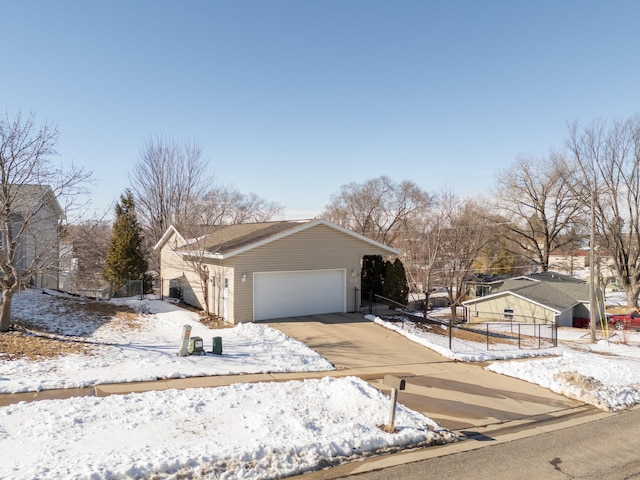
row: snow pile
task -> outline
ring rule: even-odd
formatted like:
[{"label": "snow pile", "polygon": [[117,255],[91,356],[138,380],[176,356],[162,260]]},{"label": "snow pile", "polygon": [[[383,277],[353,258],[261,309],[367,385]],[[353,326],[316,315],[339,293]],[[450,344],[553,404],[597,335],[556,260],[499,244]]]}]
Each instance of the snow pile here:
[{"label": "snow pile", "polygon": [[604,356],[597,353],[579,353],[565,350],[561,356],[525,362],[516,362],[494,363],[488,366],[488,370],[534,383],[558,393],[593,405],[601,409],[615,411],[640,403],[640,359],[629,356]]},{"label": "snow pile", "polygon": [[400,405],[396,411],[397,434],[384,433],[378,426],[388,421],[389,398],[359,379],[351,377],[278,383],[240,384],[212,389],[171,390],[102,398],[86,397],[18,404],[0,409],[0,445],[4,460],[0,464],[0,477],[13,479],[104,478],[139,478],[148,477],[168,479],[201,477],[216,478],[281,478],[360,458],[366,454],[390,452],[408,447],[438,444],[455,441],[456,437],[427,418]]}]

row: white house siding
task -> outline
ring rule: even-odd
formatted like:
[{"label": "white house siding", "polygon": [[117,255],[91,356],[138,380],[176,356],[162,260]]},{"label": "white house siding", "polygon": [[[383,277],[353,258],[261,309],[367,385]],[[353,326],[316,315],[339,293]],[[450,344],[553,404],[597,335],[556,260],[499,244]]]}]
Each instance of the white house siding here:
[{"label": "white house siding", "polygon": [[489,320],[494,321],[505,321],[505,309],[509,309],[513,310],[514,314],[513,320],[518,322],[537,323],[554,322],[556,313],[552,310],[513,295],[505,295],[481,301],[477,301],[469,305],[469,318],[470,322],[481,322]]}]

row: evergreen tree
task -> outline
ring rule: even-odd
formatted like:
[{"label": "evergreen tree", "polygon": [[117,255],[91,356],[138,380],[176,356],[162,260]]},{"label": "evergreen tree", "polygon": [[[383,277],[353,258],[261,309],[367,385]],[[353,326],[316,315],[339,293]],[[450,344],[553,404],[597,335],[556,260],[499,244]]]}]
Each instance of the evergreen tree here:
[{"label": "evergreen tree", "polygon": [[377,295],[382,295],[385,269],[385,264],[381,255],[366,255],[363,259],[361,278],[362,298],[367,300],[371,291]]},{"label": "evergreen tree", "polygon": [[102,277],[110,282],[114,291],[118,290],[131,280],[142,279],[147,269],[147,263],[144,253],[140,226],[136,215],[134,201],[131,191],[127,189],[115,207],[116,218],[113,227],[111,241],[109,245]]},{"label": "evergreen tree", "polygon": [[404,266],[400,259],[396,259],[393,263],[388,260],[385,264],[385,268],[383,288],[383,296],[387,298],[403,305],[406,305],[408,300],[409,288],[406,278],[406,274]]}]

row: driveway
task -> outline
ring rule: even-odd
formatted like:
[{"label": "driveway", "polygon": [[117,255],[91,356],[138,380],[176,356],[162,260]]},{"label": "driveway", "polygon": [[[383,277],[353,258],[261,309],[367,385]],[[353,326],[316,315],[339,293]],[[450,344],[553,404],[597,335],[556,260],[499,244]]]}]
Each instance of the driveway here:
[{"label": "driveway", "polygon": [[270,322],[269,325],[306,344],[333,363],[338,370],[331,375],[355,375],[368,381],[375,387],[386,392],[390,390],[381,382],[386,372],[406,378],[406,391],[399,392],[399,402],[426,415],[444,427],[461,432],[470,437],[487,435],[492,430],[516,423],[522,428],[533,428],[541,422],[558,422],[559,416],[583,416],[598,412],[595,408],[556,394],[539,386],[484,370],[483,364],[452,361],[385,328],[363,318],[363,314],[330,314],[293,318]]},{"label": "driveway", "polygon": [[389,366],[422,363],[438,363],[449,361],[436,353],[404,338],[393,331],[383,328],[364,318],[363,314],[349,313],[342,313],[289,318],[271,323],[270,326],[278,329],[287,335],[304,343],[330,361],[339,369]]}]

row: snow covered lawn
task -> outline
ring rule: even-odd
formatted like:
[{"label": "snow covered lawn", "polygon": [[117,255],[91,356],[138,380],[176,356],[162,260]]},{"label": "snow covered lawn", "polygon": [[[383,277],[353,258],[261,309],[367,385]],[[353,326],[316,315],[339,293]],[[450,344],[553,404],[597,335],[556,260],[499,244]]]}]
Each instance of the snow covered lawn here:
[{"label": "snow covered lawn", "polygon": [[[409,321],[402,323],[390,322],[372,316],[373,321],[433,350],[448,358],[463,361],[513,360],[492,363],[486,368],[494,372],[534,383],[560,394],[595,406],[601,409],[614,411],[640,404],[640,332],[601,332],[598,337],[609,337],[594,344],[587,343],[588,330],[568,328],[558,328],[559,347],[540,349],[518,349],[505,344],[491,345],[491,350],[486,351],[486,344],[455,340],[450,350],[447,336],[424,332]],[[547,357],[542,359],[514,360],[541,356]]]},{"label": "snow covered lawn", "polygon": [[[265,325],[253,324],[241,324],[233,328],[211,329],[199,323],[197,314],[163,301],[127,299],[124,303],[138,311],[146,312],[135,317],[135,329],[123,328],[121,321],[106,322],[97,327],[78,318],[72,309],[61,314],[58,307],[54,312],[52,307],[65,302],[71,305],[78,299],[43,294],[37,290],[27,290],[16,295],[13,301],[13,310],[20,316],[66,336],[71,341],[89,342],[94,347],[91,355],[73,354],[56,358],[33,360],[23,359],[8,361],[0,359],[0,393],[14,393],[49,389],[93,386],[99,384],[214,375],[250,373],[322,371],[334,369],[331,363],[304,345]],[[215,355],[178,357],[182,325],[192,325],[191,336],[203,337],[205,349],[211,351],[214,336],[222,337],[223,356]]]},{"label": "snow covered lawn", "polygon": [[[360,379],[350,377],[276,383],[240,384],[216,388],[161,391],[101,398],[88,397],[20,403],[0,408],[0,449],[3,453],[0,478],[23,479],[91,478],[96,479],[152,478],[157,479],[199,478],[280,478],[399,449],[452,442],[456,436],[424,416],[399,405],[396,414],[397,433],[389,434],[378,428],[388,421],[390,399]],[[210,329],[199,323],[195,314],[158,300],[126,300],[127,305],[144,312],[130,322],[89,320],[70,308],[72,299],[27,290],[14,297],[14,312],[37,327],[38,322],[66,341],[90,342],[93,351],[89,355],[77,354],[33,360],[22,358],[15,360],[0,356],[0,392],[15,392],[94,385],[104,383],[208,375],[269,372],[320,371],[334,369],[330,363],[304,345],[265,325],[248,324],[226,329]],[[210,351],[214,335],[223,338],[223,355],[177,357],[181,330],[184,324],[193,325],[192,336],[201,336]]]},{"label": "snow covered lawn", "polygon": [[406,447],[450,442],[456,439],[451,432],[442,429],[425,417],[399,405],[396,415],[397,434],[387,434],[376,426],[388,421],[389,398],[359,379],[353,378],[325,379],[278,383],[240,384],[212,389],[171,390],[102,398],[86,397],[14,405],[0,409],[0,448],[4,454],[0,466],[0,478],[25,479],[89,478],[94,479],[138,478],[175,479],[180,478],[261,479],[278,478],[301,473],[379,453],[385,453]]}]

